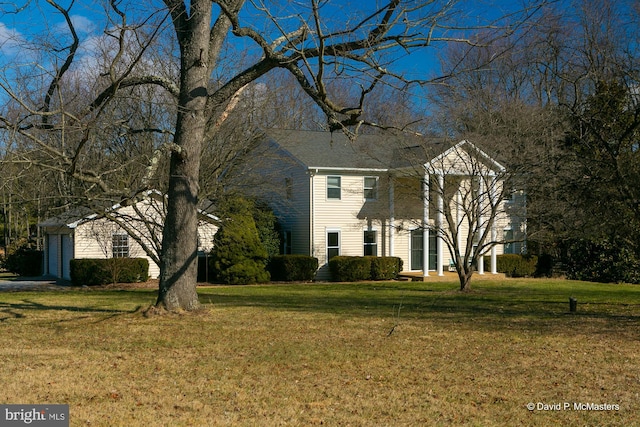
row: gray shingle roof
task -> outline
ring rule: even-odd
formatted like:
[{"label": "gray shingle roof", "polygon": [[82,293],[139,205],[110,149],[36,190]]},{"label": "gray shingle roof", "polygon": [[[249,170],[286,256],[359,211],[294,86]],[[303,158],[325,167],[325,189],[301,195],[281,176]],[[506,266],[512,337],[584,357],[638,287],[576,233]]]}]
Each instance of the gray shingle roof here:
[{"label": "gray shingle roof", "polygon": [[[355,141],[351,141],[341,132],[308,131],[292,130],[267,130],[266,135],[306,166],[310,168],[380,169],[386,170],[393,167],[402,166],[398,163],[407,160],[402,153],[408,149],[413,152],[410,160],[414,160],[415,153],[423,153],[424,157],[423,162],[428,160],[427,152],[434,156],[441,153],[448,148],[451,144],[443,144],[441,140],[436,140],[429,138],[381,135],[359,135]],[[421,150],[409,149],[417,146],[421,146]]]},{"label": "gray shingle roof", "polygon": [[39,223],[38,226],[43,227],[63,227],[73,225],[73,224],[82,220],[95,213],[94,211],[88,208],[78,207],[62,213],[56,216],[47,219]]}]

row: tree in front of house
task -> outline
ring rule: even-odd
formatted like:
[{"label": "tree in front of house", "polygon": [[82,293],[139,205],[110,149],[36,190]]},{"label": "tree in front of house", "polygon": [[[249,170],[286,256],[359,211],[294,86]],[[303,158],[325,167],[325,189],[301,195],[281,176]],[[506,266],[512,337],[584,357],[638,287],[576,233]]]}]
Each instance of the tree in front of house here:
[{"label": "tree in front of house", "polygon": [[252,202],[238,196],[230,196],[220,208],[221,212],[222,224],[214,238],[214,245],[210,259],[211,269],[217,281],[228,284],[247,284],[264,283],[270,281],[270,276],[266,268],[269,255],[261,240],[253,214],[254,207]]},{"label": "tree in front of house", "polygon": [[425,166],[425,181],[423,188],[427,202],[428,210],[433,210],[433,215],[425,211],[425,219],[434,218],[422,222],[422,226],[437,236],[436,244],[441,241],[445,247],[437,247],[438,253],[446,250],[451,255],[459,281],[461,291],[470,291],[473,273],[484,268],[482,262],[483,256],[490,255],[495,260],[497,245],[506,243],[502,230],[512,212],[507,212],[508,205],[504,203],[504,196],[509,192],[507,183],[511,173],[475,145],[464,141],[453,146],[442,155],[437,157]]}]

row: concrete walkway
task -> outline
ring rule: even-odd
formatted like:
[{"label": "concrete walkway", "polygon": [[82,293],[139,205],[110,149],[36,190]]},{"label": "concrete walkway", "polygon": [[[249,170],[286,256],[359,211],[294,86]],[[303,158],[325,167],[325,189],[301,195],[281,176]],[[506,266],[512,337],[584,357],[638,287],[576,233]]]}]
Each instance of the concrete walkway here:
[{"label": "concrete walkway", "polygon": [[25,290],[59,289],[63,287],[56,284],[56,281],[51,279],[40,277],[13,277],[9,278],[5,277],[0,277],[0,292],[6,291]]},{"label": "concrete walkway", "polygon": [[[403,277],[408,280],[415,281],[433,282],[442,281],[457,281],[458,279],[457,273],[446,271],[443,272],[443,276],[438,276],[436,271],[429,271],[429,276],[423,278],[423,271],[406,271],[400,273],[399,277]],[[485,271],[485,274],[474,273],[472,277],[472,281],[481,280],[500,280],[505,279],[505,274],[503,273],[492,274]]]}]

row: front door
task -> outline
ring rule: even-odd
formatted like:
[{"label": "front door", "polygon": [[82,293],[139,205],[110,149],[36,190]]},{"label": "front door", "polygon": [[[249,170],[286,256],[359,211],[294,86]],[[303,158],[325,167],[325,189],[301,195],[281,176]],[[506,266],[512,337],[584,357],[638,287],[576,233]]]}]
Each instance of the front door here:
[{"label": "front door", "polygon": [[[423,270],[423,230],[419,229],[411,231],[411,248],[410,252],[411,270],[415,271],[418,270]],[[434,232],[429,232],[429,270],[434,271],[436,270],[437,260],[437,253],[436,236]]]}]

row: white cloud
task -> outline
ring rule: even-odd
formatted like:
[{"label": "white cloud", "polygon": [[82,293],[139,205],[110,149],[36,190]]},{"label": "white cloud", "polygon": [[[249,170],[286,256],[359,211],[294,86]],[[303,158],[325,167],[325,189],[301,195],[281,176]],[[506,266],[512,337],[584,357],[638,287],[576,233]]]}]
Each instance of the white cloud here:
[{"label": "white cloud", "polygon": [[[70,18],[73,25],[75,29],[78,34],[89,34],[95,31],[96,26],[94,22],[90,19],[84,16],[80,15],[71,15]],[[54,28],[55,32],[64,33],[68,33],[69,31],[66,21],[57,23]]]},{"label": "white cloud", "polygon": [[25,41],[21,34],[17,30],[9,28],[4,24],[0,22],[0,53],[7,55],[13,55],[17,53],[21,46]]},{"label": "white cloud", "polygon": [[79,15],[72,15],[71,20],[75,28],[78,33],[85,33],[83,34],[92,33],[96,27],[93,21],[83,16]]}]

